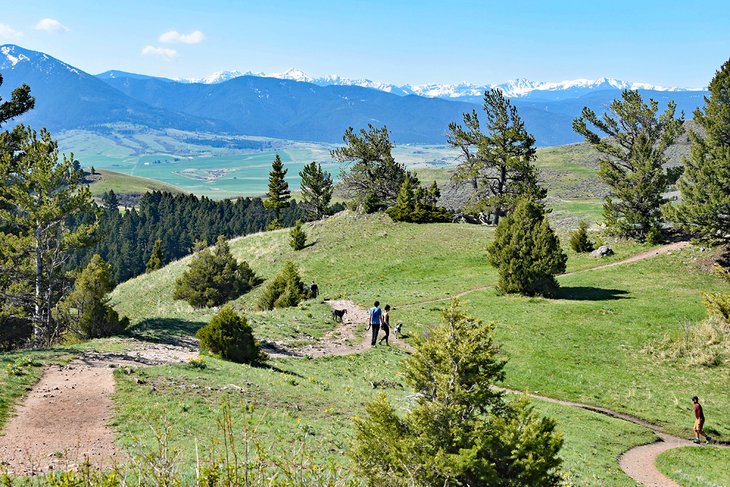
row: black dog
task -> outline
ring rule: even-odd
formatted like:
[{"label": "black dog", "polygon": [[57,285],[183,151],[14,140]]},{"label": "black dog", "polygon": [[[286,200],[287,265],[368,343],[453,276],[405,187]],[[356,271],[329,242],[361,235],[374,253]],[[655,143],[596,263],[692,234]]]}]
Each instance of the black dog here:
[{"label": "black dog", "polygon": [[332,317],[334,321],[338,322],[342,322],[343,320],[343,316],[347,313],[346,309],[339,310],[337,309],[333,309],[332,312]]}]

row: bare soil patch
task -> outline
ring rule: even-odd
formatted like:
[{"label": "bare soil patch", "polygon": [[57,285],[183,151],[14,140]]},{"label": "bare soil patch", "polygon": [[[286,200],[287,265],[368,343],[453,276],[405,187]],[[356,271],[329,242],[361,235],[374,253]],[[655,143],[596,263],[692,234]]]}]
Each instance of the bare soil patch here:
[{"label": "bare soil patch", "polygon": [[113,369],[119,366],[140,366],[182,362],[197,355],[197,350],[193,347],[132,341],[127,352],[114,354],[110,353],[89,352],[65,366],[54,365],[46,367],[42,377],[24,398],[7,424],[0,439],[0,468],[16,475],[31,475],[56,470],[72,469],[86,460],[94,466],[107,467],[123,461],[123,454],[116,448],[114,431],[107,425],[114,415],[114,405],[112,399],[115,387]]}]

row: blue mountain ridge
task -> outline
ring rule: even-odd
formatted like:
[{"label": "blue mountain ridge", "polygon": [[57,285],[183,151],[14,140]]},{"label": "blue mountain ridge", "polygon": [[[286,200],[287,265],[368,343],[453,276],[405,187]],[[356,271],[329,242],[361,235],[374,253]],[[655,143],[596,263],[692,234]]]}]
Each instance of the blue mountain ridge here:
[{"label": "blue mountain ridge", "polygon": [[[45,54],[10,45],[0,46],[0,71],[5,79],[0,93],[5,99],[12,89],[26,82],[36,98],[36,109],[23,117],[21,121],[55,130],[78,128],[99,131],[102,124],[125,122],[148,127],[260,136],[316,142],[339,142],[346,127],[362,128],[370,124],[388,127],[395,143],[445,144],[448,123],[461,121],[464,112],[480,109],[481,100],[477,98],[459,101],[410,95],[403,96],[358,86],[318,85],[305,82],[255,76],[243,76],[216,84],[189,83],[139,74],[111,71],[93,76]],[[571,122],[586,105],[601,113],[620,93],[618,89],[602,89],[597,91],[555,94],[548,100],[530,96],[511,99],[540,147],[581,141],[580,137],[572,131]],[[658,100],[662,106],[672,99],[688,114],[703,103],[704,92],[665,92],[642,90],[643,96]]]}]

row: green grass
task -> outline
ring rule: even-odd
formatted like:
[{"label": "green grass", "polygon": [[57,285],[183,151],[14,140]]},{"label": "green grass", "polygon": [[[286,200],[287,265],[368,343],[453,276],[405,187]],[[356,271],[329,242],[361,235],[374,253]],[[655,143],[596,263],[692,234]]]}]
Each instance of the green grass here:
[{"label": "green grass", "polygon": [[720,487],[730,485],[730,449],[723,449],[711,447],[684,447],[663,452],[657,459],[657,466],[660,471],[685,487]]},{"label": "green grass", "polygon": [[147,192],[158,191],[162,191],[174,193],[183,193],[181,189],[171,185],[163,183],[157,180],[141,177],[128,175],[113,171],[105,170],[97,170],[97,175],[87,176],[93,181],[88,185],[93,197],[100,197],[102,194],[111,190],[120,195],[127,194],[143,194]]}]

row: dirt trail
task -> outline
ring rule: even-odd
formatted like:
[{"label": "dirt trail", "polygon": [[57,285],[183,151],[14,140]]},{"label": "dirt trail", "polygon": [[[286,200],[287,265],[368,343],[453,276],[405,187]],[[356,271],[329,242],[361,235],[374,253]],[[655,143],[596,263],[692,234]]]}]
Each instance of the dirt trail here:
[{"label": "dirt trail", "polygon": [[54,365],[46,367],[42,377],[28,393],[6,425],[0,438],[0,469],[16,475],[30,475],[56,470],[65,470],[73,468],[87,458],[92,465],[105,467],[124,460],[114,441],[114,432],[108,425],[114,414],[113,394],[115,384],[112,371],[119,366],[140,366],[182,362],[197,355],[197,350],[189,344],[182,346],[133,341],[126,352],[115,354],[109,353],[89,352],[65,366]]},{"label": "dirt trail", "polygon": [[[619,467],[628,475],[642,485],[650,487],[681,487],[663,474],[656,468],[656,459],[659,454],[669,449],[686,446],[696,446],[691,441],[664,433],[658,426],[637,417],[605,408],[532,394],[527,395],[532,398],[565,406],[583,409],[633,423],[652,430],[658,437],[657,441],[629,449],[618,458]],[[350,301],[330,301],[332,309],[347,309],[353,321],[345,321],[329,338],[346,336],[350,342],[355,341],[357,345],[348,347],[340,341],[329,343],[328,336],[315,348],[317,354],[327,354],[328,349],[333,354],[343,355],[361,352],[369,347],[370,334],[365,332],[365,324],[368,318],[367,311]],[[621,262],[607,265],[617,265],[644,259],[686,246],[673,244],[652,251],[643,253]],[[391,341],[411,353],[414,349],[407,343],[400,340]],[[501,389],[509,394],[523,394],[519,391]],[[363,338],[358,342],[354,339],[359,331]],[[359,328],[352,327],[352,323],[360,324]],[[727,447],[725,444],[716,446]]]}]

